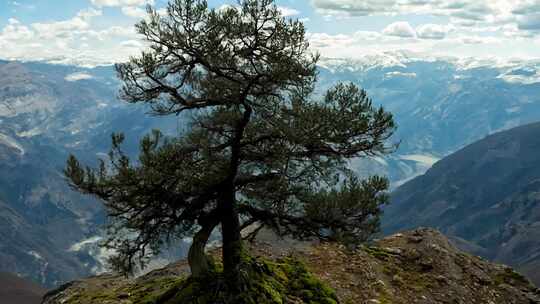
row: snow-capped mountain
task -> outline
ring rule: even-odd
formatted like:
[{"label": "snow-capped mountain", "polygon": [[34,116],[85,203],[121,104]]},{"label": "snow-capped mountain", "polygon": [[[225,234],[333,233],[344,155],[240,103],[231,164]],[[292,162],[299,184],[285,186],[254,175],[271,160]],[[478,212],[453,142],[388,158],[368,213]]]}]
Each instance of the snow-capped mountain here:
[{"label": "snow-capped mountain", "polygon": [[320,92],[339,81],[351,81],[365,89],[374,101],[394,113],[398,125],[398,129],[394,139],[401,142],[397,152],[383,160],[379,158],[369,162],[362,161],[354,163],[360,173],[384,172],[390,176],[394,186],[398,186],[412,177],[423,173],[437,160],[462,147],[497,131],[540,120],[540,61],[529,61],[517,60],[511,61],[444,58],[434,58],[422,59],[411,54],[401,53],[384,53],[376,56],[369,56],[359,60],[345,59],[322,59],[320,64],[319,85]]}]

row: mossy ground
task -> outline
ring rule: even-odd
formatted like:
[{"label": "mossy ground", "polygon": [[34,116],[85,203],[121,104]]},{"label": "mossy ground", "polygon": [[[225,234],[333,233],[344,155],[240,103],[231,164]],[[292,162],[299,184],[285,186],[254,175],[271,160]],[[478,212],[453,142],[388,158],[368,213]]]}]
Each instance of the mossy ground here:
[{"label": "mossy ground", "polygon": [[287,303],[332,304],[338,303],[336,293],[324,284],[308,271],[304,263],[292,258],[286,258],[275,261],[245,256],[242,269],[243,285],[240,293],[235,295],[228,291],[226,280],[219,263],[216,267],[216,271],[212,272],[206,279],[200,279],[188,278],[179,285],[176,290],[172,290],[162,296],[156,303],[171,304],[185,304],[189,303],[204,304],[210,303],[237,304],[283,304]]},{"label": "mossy ground", "polygon": [[148,280],[139,280],[125,286],[95,290],[86,290],[72,294],[65,304],[112,303],[147,304],[267,304],[337,304],[338,300],[335,292],[324,284],[313,275],[302,262],[294,258],[285,258],[274,261],[262,258],[253,258],[245,255],[242,268],[242,277],[243,285],[239,293],[229,293],[227,282],[220,263],[215,263],[212,272],[206,277],[202,279],[197,279],[190,277],[171,277]]}]

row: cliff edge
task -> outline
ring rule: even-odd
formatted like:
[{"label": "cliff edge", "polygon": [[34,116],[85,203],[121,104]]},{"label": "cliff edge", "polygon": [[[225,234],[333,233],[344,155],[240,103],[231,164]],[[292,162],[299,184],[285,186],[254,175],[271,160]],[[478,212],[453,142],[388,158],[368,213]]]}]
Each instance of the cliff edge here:
[{"label": "cliff edge", "polygon": [[[325,284],[319,288],[330,287],[335,290],[336,302],[347,304],[430,303],[497,304],[527,304],[540,303],[540,291],[523,276],[513,271],[510,267],[489,262],[456,249],[445,236],[433,229],[421,228],[412,231],[399,233],[352,251],[335,244],[310,244],[287,241],[261,240],[252,246],[251,252],[254,257],[263,258],[273,265],[286,269],[291,261],[299,261],[308,272],[301,276],[313,276]],[[184,260],[134,279],[126,279],[120,276],[108,274],[73,282],[47,293],[42,304],[137,303],[188,303],[174,296],[189,274],[189,270]],[[305,292],[296,294],[277,294],[272,303],[333,303],[332,297],[322,299],[318,302],[308,301],[310,295]]]}]

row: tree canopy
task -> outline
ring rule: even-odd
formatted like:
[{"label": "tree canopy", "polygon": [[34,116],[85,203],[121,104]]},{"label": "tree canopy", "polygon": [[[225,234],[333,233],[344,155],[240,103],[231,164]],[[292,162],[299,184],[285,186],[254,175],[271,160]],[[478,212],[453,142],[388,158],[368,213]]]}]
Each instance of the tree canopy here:
[{"label": "tree canopy", "polygon": [[173,0],[163,16],[149,6],[149,18],[140,22],[136,28],[148,44],[148,49],[125,63],[115,65],[122,83],[121,98],[127,102],[148,104],[155,115],[176,115],[189,111],[189,129],[177,137],[165,136],[157,130],[141,140],[139,158],[132,160],[122,150],[123,135],[114,133],[108,162],[103,160],[98,168],[83,167],[73,155],[68,160],[65,174],[77,190],[102,198],[111,219],[109,246],[116,249],[117,255],[112,260],[119,270],[130,271],[137,262],[144,262],[149,253],[156,253],[166,243],[182,237],[194,236],[188,259],[194,276],[203,276],[209,267],[204,248],[211,233],[220,225],[222,234],[224,271],[236,282],[241,268],[242,231],[248,227],[270,228],[279,235],[356,243],[366,240],[378,227],[380,206],[387,202],[387,179],[375,176],[361,181],[347,167],[348,159],[390,153],[394,147],[387,143],[395,128],[392,115],[379,107],[375,107],[365,91],[352,84],[339,84],[322,94],[315,94],[318,55],[310,53],[304,26],[300,21],[284,18],[272,0],[242,0],[235,6],[211,10],[203,0]]}]

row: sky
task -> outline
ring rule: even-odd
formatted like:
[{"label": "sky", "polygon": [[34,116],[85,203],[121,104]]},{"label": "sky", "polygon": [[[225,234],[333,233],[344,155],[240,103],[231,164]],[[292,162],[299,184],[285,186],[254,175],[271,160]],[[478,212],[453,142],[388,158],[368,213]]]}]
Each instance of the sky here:
[{"label": "sky", "polygon": [[[383,52],[404,51],[427,57],[447,57],[508,60],[540,58],[540,0],[277,0],[276,3],[285,16],[303,21],[307,29],[307,36],[313,51],[318,51],[323,57],[338,58],[358,58]],[[12,60],[44,60],[60,63],[72,63],[90,66],[124,61],[131,55],[137,55],[145,44],[134,29],[134,24],[145,17],[145,8],[148,4],[163,10],[168,0],[0,0],[0,58]],[[214,8],[236,4],[234,0],[208,0],[209,6]]]}]

